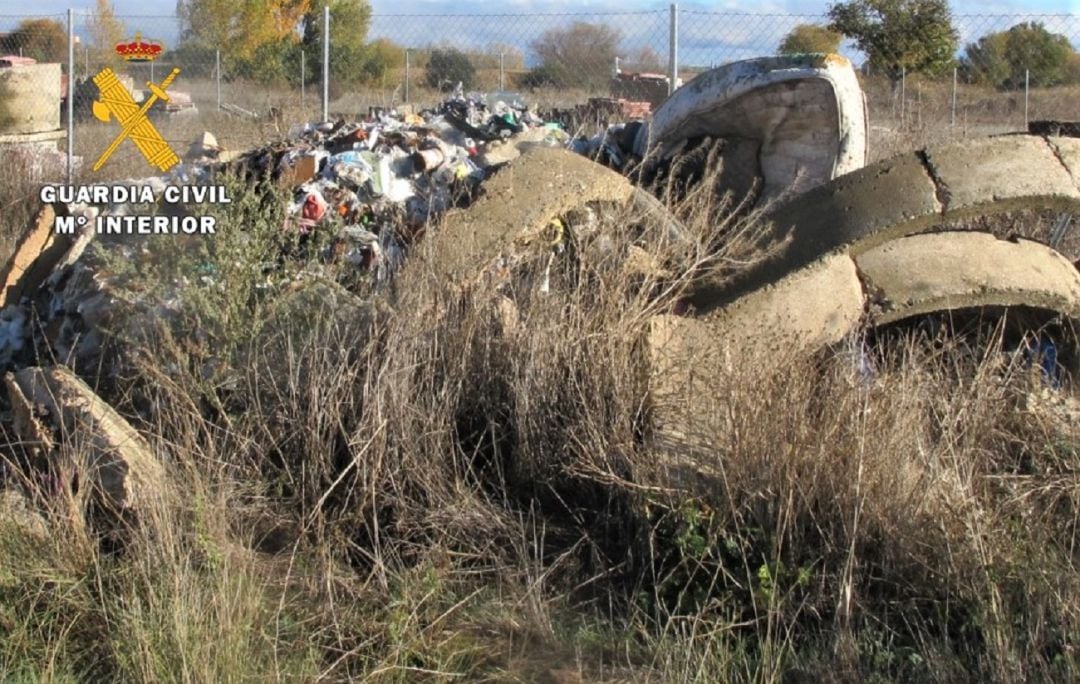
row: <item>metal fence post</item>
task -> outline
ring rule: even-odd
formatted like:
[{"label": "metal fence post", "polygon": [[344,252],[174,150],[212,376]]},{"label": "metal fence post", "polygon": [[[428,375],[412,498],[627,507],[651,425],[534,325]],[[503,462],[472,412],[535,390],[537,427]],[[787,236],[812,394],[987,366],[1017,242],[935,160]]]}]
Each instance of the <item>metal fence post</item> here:
[{"label": "metal fence post", "polygon": [[66,105],[67,131],[67,141],[66,178],[69,185],[73,183],[74,167],[74,129],[73,106],[75,87],[75,60],[74,43],[75,39],[74,28],[74,10],[70,7],[67,11],[68,31],[68,63]]},{"label": "metal fence post", "polygon": [[220,54],[220,50],[216,50],[215,55],[215,68],[216,88],[217,108],[220,112],[222,106],[221,91],[221,77]]},{"label": "metal fence post", "polygon": [[409,104],[410,101],[410,52],[409,48],[405,48],[405,72],[404,95],[404,101]]},{"label": "metal fence post", "polygon": [[501,50],[499,55],[500,61],[500,75],[499,84],[500,90],[505,90],[504,67],[504,52]]},{"label": "metal fence post", "polygon": [[301,50],[301,106],[303,110],[305,108],[306,92],[306,54],[304,50]]},{"label": "metal fence post", "polygon": [[678,8],[677,3],[670,4],[670,24],[669,47],[669,80],[668,95],[672,94],[675,90],[678,77]]},{"label": "metal fence post", "polygon": [[1029,102],[1030,80],[1030,70],[1026,69],[1025,72],[1025,88],[1024,111],[1024,130],[1025,132],[1029,130]]},{"label": "metal fence post", "polygon": [[329,58],[330,36],[330,14],[329,5],[324,7],[323,46],[323,56],[322,71],[323,81],[322,104],[322,121],[329,121]]},{"label": "metal fence post", "polygon": [[953,70],[952,92],[950,125],[955,127],[956,123],[957,94],[958,80],[958,71],[955,66]]},{"label": "metal fence post", "polygon": [[901,77],[901,101],[900,105],[901,121],[901,127],[904,127],[906,123],[906,66],[902,66]]}]

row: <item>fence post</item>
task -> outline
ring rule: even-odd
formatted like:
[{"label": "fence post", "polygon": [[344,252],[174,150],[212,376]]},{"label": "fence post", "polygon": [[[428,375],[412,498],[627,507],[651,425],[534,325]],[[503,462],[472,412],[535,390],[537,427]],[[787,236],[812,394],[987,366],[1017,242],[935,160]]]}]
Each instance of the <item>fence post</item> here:
[{"label": "fence post", "polygon": [[405,48],[405,72],[404,95],[404,101],[409,104],[410,101],[410,52],[409,48]]},{"label": "fence post", "polygon": [[1026,133],[1029,129],[1029,101],[1030,79],[1030,70],[1026,69],[1025,72],[1025,88],[1024,111],[1024,130]]},{"label": "fence post", "polygon": [[958,80],[958,71],[955,66],[953,70],[952,92],[950,125],[955,127],[956,121],[957,94]]},{"label": "fence post", "polygon": [[903,128],[906,124],[906,66],[902,66],[901,81],[901,127]]},{"label": "fence post", "polygon": [[671,3],[670,8],[669,62],[669,80],[668,95],[672,94],[675,90],[678,77],[678,8],[677,3]]},{"label": "fence post", "polygon": [[216,50],[215,55],[215,70],[216,88],[217,108],[220,112],[222,106],[221,91],[221,77],[220,54],[220,50]]},{"label": "fence post", "polygon": [[504,52],[500,50],[500,81],[499,79],[500,87],[500,91],[505,90],[504,69]]},{"label": "fence post", "polygon": [[329,58],[330,36],[330,14],[329,5],[324,7],[323,46],[323,61],[322,68],[323,82],[322,107],[323,121],[329,121]]},{"label": "fence post", "polygon": [[89,46],[84,44],[84,80],[89,78]]},{"label": "fence post", "polygon": [[305,110],[306,104],[306,54],[304,50],[301,50],[301,108]]},{"label": "fence post", "polygon": [[66,176],[68,185],[73,184],[74,164],[74,129],[73,106],[75,87],[75,70],[74,43],[75,39],[74,28],[74,10],[70,7],[67,11],[68,29],[68,63],[66,105],[67,125],[67,145]]}]

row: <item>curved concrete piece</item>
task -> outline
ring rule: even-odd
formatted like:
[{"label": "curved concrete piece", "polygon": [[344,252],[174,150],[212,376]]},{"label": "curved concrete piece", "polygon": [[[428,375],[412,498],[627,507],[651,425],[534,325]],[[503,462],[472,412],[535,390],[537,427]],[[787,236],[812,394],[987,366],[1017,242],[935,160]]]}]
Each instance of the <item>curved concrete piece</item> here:
[{"label": "curved concrete piece", "polygon": [[833,254],[770,285],[752,293],[704,319],[712,329],[715,344],[735,348],[752,346],[757,350],[771,352],[796,349],[816,349],[839,341],[858,324],[864,313],[864,294],[855,262],[845,254]]},{"label": "curved concrete piece", "polygon": [[1056,311],[1068,317],[1080,320],[1080,272],[1064,257],[1046,245],[1028,240],[1001,240],[987,233],[964,232],[946,232],[914,236],[889,242],[855,257],[855,263],[868,291],[875,293],[871,319],[875,324],[881,325],[932,312],[991,306],[1022,306]]},{"label": "curved concrete piece", "polygon": [[894,157],[836,179],[768,210],[763,218],[773,224],[771,238],[787,242],[777,253],[732,279],[725,274],[704,277],[689,299],[703,313],[730,303],[740,296],[776,280],[834,251],[857,254],[899,237],[921,232],[951,220],[978,215],[990,215],[1022,208],[1080,208],[1080,189],[1059,153],[1060,139],[1052,141],[1036,136],[1018,135],[954,144]]},{"label": "curved concrete piece", "polygon": [[1074,183],[1080,188],[1080,138],[1068,137],[1051,137],[1047,139],[1056,156],[1066,168],[1072,177]]},{"label": "curved concrete piece", "polygon": [[850,61],[838,55],[794,55],[739,61],[701,74],[677,91],[658,108],[649,127],[643,127],[634,142],[634,153],[643,158],[687,139],[704,136],[759,141],[758,161],[763,179],[762,199],[772,199],[786,192],[798,193],[864,166],[867,154],[867,116],[863,94]]},{"label": "curved concrete piece", "polygon": [[707,317],[691,318],[666,315],[654,317],[646,335],[654,436],[661,446],[676,447],[683,452],[711,448],[711,436],[724,426],[715,406],[732,369],[765,367],[788,354],[804,354],[841,341],[864,320],[873,325],[886,325],[915,316],[942,311],[1019,306],[1049,310],[1080,322],[1080,272],[1067,260],[1048,246],[1028,240],[1003,240],[986,233],[954,231],[902,237],[854,256],[835,252]]},{"label": "curved concrete piece", "polygon": [[[165,467],[139,433],[121,416],[70,370],[61,365],[50,368],[28,367],[4,377],[7,387],[19,389],[11,395],[30,405],[41,407],[52,431],[60,436],[59,444],[41,440],[45,431],[40,422],[32,424],[35,429],[19,435],[38,446],[53,449],[62,444],[67,448],[66,454],[73,457],[83,476],[99,488],[107,503],[117,511],[137,508],[153,498],[161,496],[167,485]],[[23,422],[16,425],[25,428],[31,424]]]},{"label": "curved concrete piece", "polygon": [[449,211],[443,224],[427,237],[418,252],[420,259],[410,259],[407,268],[429,268],[442,280],[460,282],[478,273],[511,246],[512,242],[530,237],[542,230],[554,219],[589,202],[604,201],[624,204],[631,199],[634,189],[626,178],[580,155],[558,148],[532,148],[513,160],[483,185],[483,195],[467,209]]}]

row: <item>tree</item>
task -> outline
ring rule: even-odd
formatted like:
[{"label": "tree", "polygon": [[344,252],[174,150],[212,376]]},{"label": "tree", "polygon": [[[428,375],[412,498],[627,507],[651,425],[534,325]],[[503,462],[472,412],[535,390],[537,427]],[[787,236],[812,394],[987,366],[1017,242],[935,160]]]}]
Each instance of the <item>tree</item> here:
[{"label": "tree", "polygon": [[608,26],[581,22],[576,22],[566,28],[549,29],[530,45],[541,61],[541,67],[537,72],[553,85],[561,87],[581,87],[593,89],[605,88],[610,81],[622,34],[616,29]]},{"label": "tree", "polygon": [[432,51],[427,62],[426,73],[426,81],[429,86],[441,90],[454,87],[460,81],[464,88],[470,88],[475,78],[475,68],[465,53],[453,48],[437,48]]},{"label": "tree", "polygon": [[[371,16],[371,5],[365,0],[311,0],[309,10],[303,17],[303,47],[309,57],[321,56],[323,48],[324,7],[330,6],[330,70],[331,84],[350,84],[370,80],[377,75],[372,52],[367,49],[365,42]],[[322,58],[308,59],[309,73],[313,81],[318,82],[322,77]]]},{"label": "tree", "polygon": [[630,52],[624,59],[620,61],[620,68],[628,71],[641,72],[663,72],[665,68],[663,58],[654,50],[649,46],[644,46]]},{"label": "tree", "polygon": [[903,72],[921,72],[932,75],[941,75],[953,66],[959,36],[952,25],[951,16],[946,0],[849,0],[832,6],[829,11],[830,23],[828,28],[855,40],[859,49],[866,53],[872,68],[885,73],[897,82]]},{"label": "tree", "polygon": [[1080,84],[1080,52],[1074,52],[1069,58],[1066,71],[1066,83],[1071,85]]},{"label": "tree", "polygon": [[505,43],[494,42],[486,44],[482,51],[468,53],[473,64],[477,69],[496,70],[500,69],[500,62],[505,70],[519,70],[524,69],[524,54],[520,49]]},{"label": "tree", "polygon": [[66,62],[67,58],[68,44],[67,32],[64,26],[58,22],[50,19],[27,19],[19,23],[15,30],[10,33],[5,41],[11,52],[36,59],[40,62]]},{"label": "tree", "polygon": [[97,65],[115,65],[122,59],[115,53],[115,45],[125,39],[125,28],[123,22],[116,17],[112,4],[107,0],[97,0],[96,7],[89,21],[89,30],[92,56]]},{"label": "tree", "polygon": [[385,86],[387,77],[393,70],[403,69],[405,64],[405,48],[386,38],[381,38],[371,42],[367,47],[371,74],[371,80],[377,80],[379,84]]},{"label": "tree", "polygon": [[[257,51],[266,44],[286,40],[292,40],[300,20],[310,8],[310,0],[247,0],[240,2],[233,0],[177,0],[177,14],[181,22],[181,41],[205,48],[220,50],[224,69],[234,70],[246,63],[253,62]],[[264,49],[260,57],[266,57]]]},{"label": "tree", "polygon": [[784,38],[778,48],[778,53],[784,55],[815,53],[837,53],[843,35],[827,27],[813,24],[798,24]]},{"label": "tree", "polygon": [[966,46],[965,55],[961,61],[961,67],[968,80],[1004,89],[1024,88],[1026,72],[1030,72],[1030,85],[1043,87],[1059,85],[1070,81],[1071,61],[1076,55],[1068,38],[1063,35],[1050,33],[1041,23],[1031,22],[1018,24],[1003,32],[991,33]]}]

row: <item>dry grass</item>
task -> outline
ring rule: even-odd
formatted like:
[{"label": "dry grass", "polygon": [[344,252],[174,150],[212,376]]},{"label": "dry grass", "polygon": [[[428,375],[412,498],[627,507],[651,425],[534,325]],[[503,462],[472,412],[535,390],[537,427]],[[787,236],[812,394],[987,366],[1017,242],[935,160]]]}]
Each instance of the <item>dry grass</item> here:
[{"label": "dry grass", "polygon": [[[964,681],[1077,680],[1080,676],[1080,587],[1076,540],[1080,518],[1080,440],[1072,388],[1049,392],[996,339],[928,341],[901,330],[875,347],[878,374],[861,378],[847,349],[731,370],[710,397],[688,396],[721,416],[695,477],[668,467],[682,455],[663,452],[649,440],[648,380],[639,341],[649,315],[669,309],[698,268],[740,257],[755,224],[717,225],[710,193],[692,193],[676,210],[706,250],[677,254],[628,215],[602,209],[597,229],[611,240],[576,239],[557,261],[546,296],[536,287],[549,255],[535,253],[504,288],[482,287],[467,296],[414,267],[362,303],[327,288],[296,299],[287,284],[312,263],[290,261],[268,276],[261,268],[279,255],[282,202],[267,188],[236,188],[216,240],[193,253],[178,251],[139,268],[149,290],[208,266],[216,275],[184,290],[185,319],[123,339],[122,383],[102,383],[102,393],[142,430],[171,471],[173,485],[124,532],[120,548],[84,524],[85,494],[35,479],[21,485],[48,510],[41,528],[22,519],[0,519],[0,677],[18,681],[296,680],[369,681]],[[163,124],[164,135],[182,146],[206,127],[228,145],[245,146],[274,133],[222,115]],[[658,282],[625,272],[623,257],[635,245],[686,275]],[[5,175],[3,230],[21,228],[31,185]],[[129,155],[109,163],[112,176],[143,175],[143,164]],[[6,435],[7,473],[17,473],[21,447]],[[241,106],[286,104],[262,93]]]},{"label": "dry grass", "polygon": [[[601,210],[599,229],[611,242],[577,238],[552,270],[550,295],[535,286],[549,255],[535,253],[503,289],[482,287],[468,295],[408,267],[389,291],[370,295],[374,307],[323,291],[292,300],[285,285],[304,264],[290,262],[268,279],[259,267],[278,254],[281,203],[259,201],[266,188],[237,189],[216,242],[197,253],[158,260],[141,273],[153,285],[209,261],[218,275],[184,290],[186,320],[124,340],[123,383],[102,386],[109,400],[137,423],[171,471],[173,484],[111,548],[80,523],[81,500],[26,486],[53,507],[44,534],[8,520],[0,537],[0,670],[6,680],[193,680],[488,681],[1075,680],[1079,675],[1080,586],[1076,567],[1080,464],[1075,415],[1062,416],[1031,400],[1049,393],[992,339],[971,346],[898,334],[877,347],[879,373],[860,379],[844,350],[810,359],[771,358],[767,367],[735,368],[704,401],[722,418],[697,466],[716,475],[686,478],[665,468],[679,454],[663,453],[650,442],[648,388],[638,341],[650,314],[670,308],[686,280],[654,281],[626,274],[622,257],[633,243],[648,248],[662,264],[676,258],[629,216]],[[709,206],[679,208],[701,245],[729,236],[721,253],[691,255],[699,264],[734,254],[754,224],[716,227]]]}]

